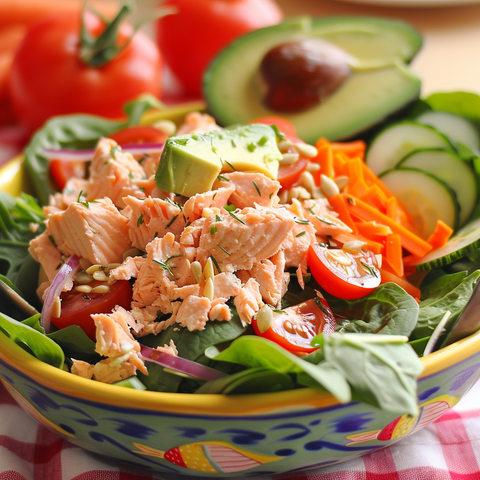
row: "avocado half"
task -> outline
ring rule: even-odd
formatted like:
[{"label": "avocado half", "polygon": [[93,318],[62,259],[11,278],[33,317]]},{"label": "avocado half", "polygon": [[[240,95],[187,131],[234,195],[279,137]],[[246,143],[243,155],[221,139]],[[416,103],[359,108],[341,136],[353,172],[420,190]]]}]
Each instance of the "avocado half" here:
[{"label": "avocado half", "polygon": [[[204,95],[208,110],[222,126],[243,124],[259,117],[275,115],[284,117],[293,124],[299,137],[309,143],[315,143],[321,136],[331,140],[337,140],[350,138],[370,128],[419,97],[422,82],[406,67],[421,47],[423,39],[413,27],[401,21],[366,17],[328,17],[314,18],[305,16],[288,20],[277,25],[257,30],[239,38],[222,51],[211,63],[204,76]],[[283,113],[267,108],[264,104],[259,83],[259,68],[263,58],[273,48],[284,43],[302,40],[308,38],[320,39],[341,48],[347,55],[352,72],[348,79],[333,93],[319,104],[306,110],[293,113]]]}]

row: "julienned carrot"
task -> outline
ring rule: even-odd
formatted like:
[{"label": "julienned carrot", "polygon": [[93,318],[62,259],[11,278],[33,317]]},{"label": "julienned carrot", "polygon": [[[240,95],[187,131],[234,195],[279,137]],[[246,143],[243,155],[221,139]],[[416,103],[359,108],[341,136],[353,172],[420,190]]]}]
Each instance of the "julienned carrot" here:
[{"label": "julienned carrot", "polygon": [[387,268],[380,268],[381,280],[381,284],[391,282],[395,283],[405,290],[409,294],[415,298],[420,300],[421,293],[420,289],[412,284],[407,280],[394,274],[386,269]]},{"label": "julienned carrot", "polygon": [[[14,25],[18,25],[31,26],[40,19],[50,14],[69,11],[81,11],[83,0],[0,0],[0,29]],[[90,0],[89,5],[104,16],[111,17],[118,9],[118,2],[115,0]]]},{"label": "julienned carrot", "polygon": [[385,250],[385,258],[395,274],[400,277],[403,277],[404,273],[404,269],[402,248],[400,236],[397,234],[391,234],[386,237]]},{"label": "julienned carrot", "polygon": [[392,234],[391,229],[387,226],[378,223],[374,221],[370,221],[368,222],[355,222],[355,224],[360,234],[361,234],[369,238],[384,237],[388,235]]},{"label": "julienned carrot", "polygon": [[378,242],[359,234],[355,235],[352,233],[340,233],[332,237],[336,240],[341,243],[346,243],[350,241],[358,240],[364,242],[366,248],[375,254],[383,254],[385,248],[384,243]]},{"label": "julienned carrot", "polygon": [[349,158],[359,158],[363,159],[366,148],[365,142],[361,140],[357,140],[350,142],[332,142],[331,145],[334,155],[340,153],[344,154]]},{"label": "julienned carrot", "polygon": [[352,219],[345,203],[344,197],[340,193],[332,196],[328,199],[330,204],[333,208],[338,214],[341,221],[351,228],[354,235],[358,235],[358,230],[356,224]]},{"label": "julienned carrot", "polygon": [[316,142],[315,146],[319,154],[314,158],[310,160],[320,164],[320,171],[317,173],[325,175],[330,178],[334,178],[335,176],[334,168],[333,163],[333,156],[331,146],[329,142],[326,139],[322,138]]},{"label": "julienned carrot", "polygon": [[[379,188],[377,184],[374,184],[367,188],[367,190],[361,198],[363,200],[369,204],[373,206],[383,213],[386,213],[386,206],[388,199],[383,191]],[[352,192],[353,196],[355,194]]]},{"label": "julienned carrot", "polygon": [[400,235],[402,246],[411,253],[419,256],[423,256],[432,250],[432,246],[427,242],[416,235],[409,230],[365,202],[348,194],[343,194],[346,202],[347,208],[351,215],[365,221],[376,221],[389,227],[393,233]]},{"label": "julienned carrot", "polygon": [[386,215],[394,221],[398,223],[407,229],[414,231],[414,229],[405,211],[401,207],[395,197],[391,197],[387,199],[386,208]]},{"label": "julienned carrot", "polygon": [[453,233],[453,229],[446,224],[440,219],[438,219],[434,232],[430,236],[427,241],[434,249],[438,248],[442,246],[446,243]]}]

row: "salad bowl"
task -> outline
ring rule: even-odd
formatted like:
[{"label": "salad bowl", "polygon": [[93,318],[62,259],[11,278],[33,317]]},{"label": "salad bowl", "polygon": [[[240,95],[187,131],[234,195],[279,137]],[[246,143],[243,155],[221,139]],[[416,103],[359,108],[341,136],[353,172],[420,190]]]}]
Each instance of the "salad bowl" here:
[{"label": "salad bowl", "polygon": [[[388,446],[428,425],[454,406],[469,390],[480,376],[480,331],[421,358],[423,369],[418,381],[417,390],[419,408],[416,415],[392,413],[358,401],[342,403],[332,395],[313,388],[304,388],[279,392],[236,395],[168,393],[140,390],[105,384],[80,377],[43,362],[26,351],[12,335],[8,336],[0,327],[0,381],[27,413],[48,429],[80,447],[116,460],[154,471],[176,475],[189,475],[207,478],[231,478],[301,471],[342,462]],[[0,189],[16,196],[30,187],[26,183],[23,159],[20,155],[0,169]]]}]

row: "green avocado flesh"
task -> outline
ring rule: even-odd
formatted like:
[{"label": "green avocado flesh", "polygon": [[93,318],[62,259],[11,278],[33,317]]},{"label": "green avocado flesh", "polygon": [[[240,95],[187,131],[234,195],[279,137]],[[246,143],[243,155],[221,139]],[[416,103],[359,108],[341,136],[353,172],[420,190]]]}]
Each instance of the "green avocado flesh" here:
[{"label": "green avocado flesh", "polygon": [[282,155],[277,146],[276,133],[269,125],[257,124],[252,124],[229,130],[212,131],[202,134],[187,134],[169,138],[165,144],[155,178],[156,186],[163,191],[170,192],[186,196],[190,196],[211,190],[213,184],[221,172],[230,172],[234,170],[262,173],[275,180]]},{"label": "green avocado flesh", "polygon": [[[349,138],[371,127],[417,98],[420,94],[421,82],[406,66],[421,47],[422,41],[418,32],[405,23],[391,20],[365,17],[325,17],[321,18],[301,17],[278,25],[257,30],[238,39],[218,55],[210,65],[204,77],[204,94],[209,111],[221,125],[243,124],[262,116],[279,115],[292,122],[297,131],[297,135],[308,143],[313,143],[321,137],[336,140]],[[267,108],[263,103],[264,88],[260,87],[259,67],[264,57],[272,48],[284,43],[298,41],[306,38],[321,39],[341,48],[346,54],[352,72],[349,78],[333,93],[321,103],[306,110],[293,113],[283,113]]]}]

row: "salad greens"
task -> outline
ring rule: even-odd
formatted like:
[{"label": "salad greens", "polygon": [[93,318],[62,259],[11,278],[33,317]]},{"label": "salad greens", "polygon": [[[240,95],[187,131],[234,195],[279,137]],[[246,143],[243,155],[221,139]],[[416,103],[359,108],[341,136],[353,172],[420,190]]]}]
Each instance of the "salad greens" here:
[{"label": "salad greens", "polygon": [[[319,349],[303,357],[298,357],[272,342],[254,335],[250,326],[243,325],[232,305],[233,318],[229,322],[209,321],[201,332],[171,326],[156,336],[150,335],[142,338],[142,343],[153,348],[174,342],[181,356],[215,368],[229,375],[208,383],[194,378],[186,378],[155,364],[149,364],[149,375],[137,375],[148,389],[165,392],[183,392],[231,394],[269,392],[308,386],[332,393],[340,402],[361,401],[395,413],[416,415],[417,409],[416,384],[423,367],[418,356],[447,310],[451,313],[445,330],[450,329],[461,315],[480,277],[478,256],[470,255],[446,267],[430,272],[423,282],[420,304],[396,284],[384,284],[365,297],[355,300],[343,300],[322,292],[339,319],[335,333],[329,336],[319,335],[311,343]],[[28,174],[40,203],[44,205],[55,188],[49,183],[48,160],[42,153],[44,148],[91,148],[98,138],[125,126],[137,124],[143,112],[157,104],[150,98],[143,98],[127,106],[128,121],[121,123],[87,115],[74,115],[51,119],[33,138],[25,153]],[[32,196],[23,193],[18,199],[0,191],[0,280],[28,298],[36,283],[36,275],[32,275],[33,260],[27,252],[29,241],[44,230],[42,210]],[[24,349],[41,360],[59,368],[70,364],[70,358],[96,361],[95,343],[88,338],[79,327],[72,326],[46,335],[39,323],[39,314],[23,320],[21,312],[16,311],[0,290],[3,312],[0,316],[0,330]],[[480,129],[480,98],[471,98],[469,93],[433,95],[417,104],[417,108],[439,108],[461,114],[473,120]],[[307,285],[301,290],[292,272],[289,289],[282,299],[282,309],[315,297],[321,289],[313,279],[306,277]]]}]

